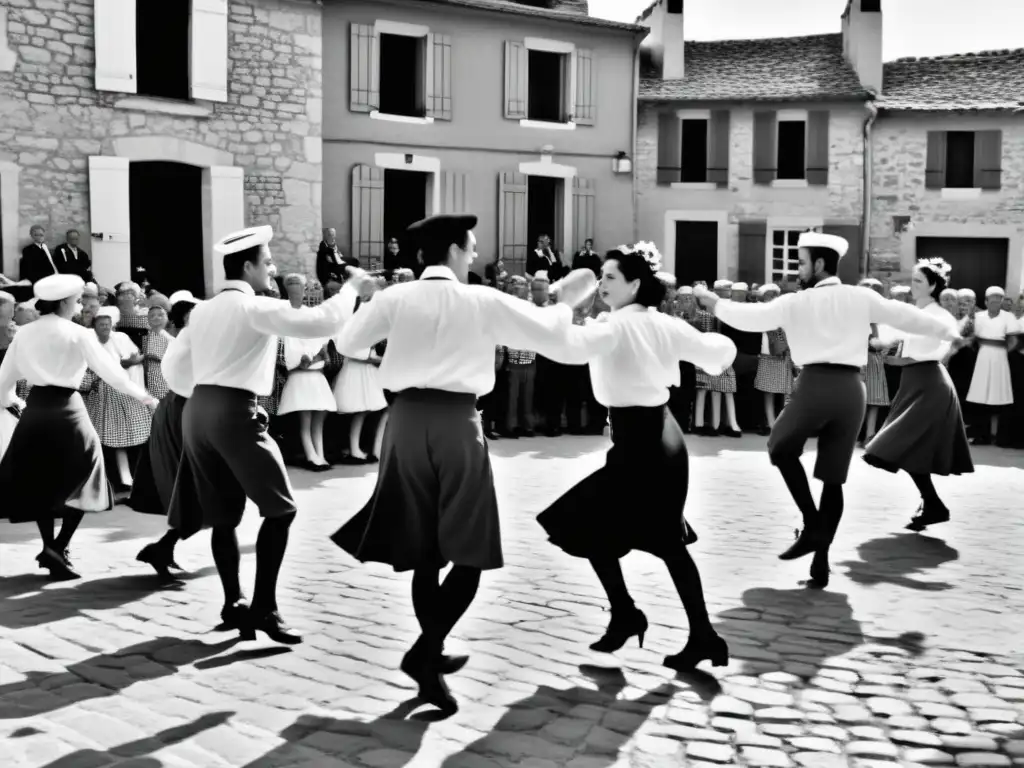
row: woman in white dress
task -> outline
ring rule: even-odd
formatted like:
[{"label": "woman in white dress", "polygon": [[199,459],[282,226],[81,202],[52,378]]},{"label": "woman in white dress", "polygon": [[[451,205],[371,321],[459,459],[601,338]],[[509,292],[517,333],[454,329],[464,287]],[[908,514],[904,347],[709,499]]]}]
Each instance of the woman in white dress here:
[{"label": "woman in white dress", "polygon": [[[278,416],[298,412],[300,420],[299,429],[301,443],[305,457],[304,468],[316,472],[327,471],[331,466],[324,456],[324,426],[327,413],[335,411],[335,400],[324,372],[327,356],[325,339],[303,339],[287,337],[283,339],[285,364],[288,372],[277,411]],[[288,300],[294,308],[304,308],[306,295],[306,278],[302,275],[293,273],[285,276],[283,282]]]},{"label": "woman in white dress", "polygon": [[[359,463],[377,460],[380,456],[387,418],[385,413],[379,421],[374,440],[373,454],[369,455],[362,450],[360,443],[363,428],[367,414],[383,411],[387,408],[387,401],[379,381],[378,368],[382,359],[372,347],[351,356],[346,356],[333,388],[337,411],[351,416],[349,436],[349,460]],[[370,301],[378,287],[369,282],[357,301],[356,312],[363,303]]]},{"label": "woman in white dress", "polygon": [[[0,459],[2,459],[20,417],[20,409],[16,404],[6,408],[0,409]],[[6,327],[0,330],[5,336],[4,342],[7,346],[0,348],[0,366],[19,327],[12,320],[7,323]]]},{"label": "woman in white dress", "polygon": [[974,336],[978,349],[974,370],[967,396],[967,402],[984,407],[989,413],[988,432],[980,435],[972,442],[976,445],[988,445],[998,434],[1000,409],[1014,404],[1011,374],[1008,356],[1008,336],[1017,332],[1018,324],[1013,314],[1002,309],[1005,291],[996,285],[987,289],[985,295],[986,312],[978,312],[974,318]]}]

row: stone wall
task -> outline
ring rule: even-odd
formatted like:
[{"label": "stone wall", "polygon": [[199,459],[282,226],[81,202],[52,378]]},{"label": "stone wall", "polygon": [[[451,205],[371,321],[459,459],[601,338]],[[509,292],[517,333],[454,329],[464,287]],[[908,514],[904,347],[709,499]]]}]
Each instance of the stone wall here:
[{"label": "stone wall", "polygon": [[[227,103],[196,102],[202,115],[164,114],[187,103],[128,105],[136,97],[94,90],[93,3],[58,0],[6,0],[7,50],[0,39],[0,167],[18,173],[17,249],[26,244],[31,224],[46,225],[51,248],[62,242],[64,230],[74,227],[84,233],[83,244],[88,250],[89,208],[88,156],[117,154],[115,142],[130,137],[166,137],[170,142],[187,143],[193,153],[218,158],[217,164],[240,166],[245,172],[246,225],[269,224],[275,227],[274,255],[284,268],[310,271],[320,234],[322,75],[321,10],[319,0],[231,0],[229,7],[229,90]],[[14,273],[17,265],[4,263],[5,272]],[[168,225],[173,224],[173,206],[168,206]]]},{"label": "stone wall", "polygon": [[[875,124],[872,137],[873,165],[870,247],[872,271],[883,278],[905,281],[914,262],[914,238],[918,232],[939,225],[961,237],[981,237],[996,227],[1011,228],[1024,238],[1024,115],[962,115],[940,113],[936,114],[882,114]],[[998,191],[987,191],[968,199],[947,199],[940,190],[924,188],[928,130],[987,130],[1002,129],[1002,188]],[[1021,274],[1020,261],[1024,258],[1011,236],[1010,274]],[[913,229],[903,233],[895,232],[893,216],[909,216]]]}]

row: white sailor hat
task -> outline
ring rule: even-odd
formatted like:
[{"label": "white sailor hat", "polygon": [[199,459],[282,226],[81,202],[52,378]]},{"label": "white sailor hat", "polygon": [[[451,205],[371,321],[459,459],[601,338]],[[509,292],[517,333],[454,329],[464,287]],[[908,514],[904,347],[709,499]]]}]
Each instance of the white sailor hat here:
[{"label": "white sailor hat", "polygon": [[875,278],[869,278],[865,278],[859,281],[858,285],[864,287],[870,287],[881,286],[883,285],[881,281]]},{"label": "white sailor hat", "polygon": [[894,295],[906,293],[910,291],[910,287],[903,285],[894,285],[890,287],[890,295]]},{"label": "white sailor hat", "polygon": [[728,288],[733,288],[733,282],[727,279],[723,279],[721,280],[716,280],[713,285],[713,290],[718,290]]},{"label": "white sailor hat", "polygon": [[172,307],[179,302],[184,301],[194,303],[200,303],[189,290],[180,290],[173,293],[169,296],[168,300]]},{"label": "white sailor hat", "polygon": [[748,291],[749,287],[747,283],[743,282],[738,282],[731,285],[731,289],[734,291]]},{"label": "white sailor hat", "polygon": [[534,274],[533,281],[536,282],[550,282],[549,274],[547,270],[539,270]]},{"label": "white sailor hat", "polygon": [[972,289],[968,288],[962,288],[957,291],[958,296],[965,298],[976,298],[976,294]]},{"label": "white sailor hat", "polygon": [[55,274],[43,278],[35,283],[33,291],[35,298],[47,301],[60,301],[69,297],[83,292],[85,283],[80,276],[67,274]]},{"label": "white sailor hat", "polygon": [[985,298],[987,299],[993,296],[1005,296],[1005,292],[1004,289],[998,286],[991,286],[985,290]]},{"label": "white sailor hat", "polygon": [[261,226],[253,227],[229,234],[214,245],[214,251],[219,255],[223,256],[239,252],[250,248],[269,244],[273,237],[273,228],[267,224]]},{"label": "white sailor hat", "polygon": [[798,247],[802,248],[807,247],[823,247],[835,251],[838,255],[840,259],[847,253],[849,246],[848,241],[838,236],[825,234],[814,232],[806,232],[801,234],[798,240]]},{"label": "white sailor hat", "polygon": [[758,292],[759,296],[769,292],[781,292],[779,286],[773,283],[770,283],[763,285],[759,288]]},{"label": "white sailor hat", "polygon": [[94,318],[110,317],[113,325],[117,325],[121,318],[121,313],[117,307],[109,306],[102,307],[95,313]]},{"label": "white sailor hat", "polygon": [[677,293],[680,295],[693,295],[693,287],[685,285],[678,288]]}]

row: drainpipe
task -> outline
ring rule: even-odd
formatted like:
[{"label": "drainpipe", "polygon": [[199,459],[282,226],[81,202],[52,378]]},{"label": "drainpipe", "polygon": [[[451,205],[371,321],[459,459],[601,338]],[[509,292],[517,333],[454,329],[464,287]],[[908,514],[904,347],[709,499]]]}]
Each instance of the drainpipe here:
[{"label": "drainpipe", "polygon": [[868,114],[865,120],[863,132],[864,144],[864,182],[863,205],[863,224],[864,234],[862,240],[862,253],[864,269],[862,277],[870,276],[871,266],[870,240],[872,219],[873,160],[872,129],[879,112],[873,100],[867,103]]},{"label": "drainpipe", "polygon": [[637,155],[638,121],[640,105],[638,99],[639,91],[640,47],[641,39],[635,41],[633,61],[632,111],[631,145],[632,171],[631,175],[632,223],[632,242],[639,242],[638,223]]}]

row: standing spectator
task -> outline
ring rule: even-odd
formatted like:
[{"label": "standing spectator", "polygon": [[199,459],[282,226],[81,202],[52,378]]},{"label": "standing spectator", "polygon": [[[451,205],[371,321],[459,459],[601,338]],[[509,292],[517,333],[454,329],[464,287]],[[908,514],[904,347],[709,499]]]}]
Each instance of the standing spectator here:
[{"label": "standing spectator", "polygon": [[541,235],[537,241],[537,248],[532,253],[528,254],[525,269],[527,279],[531,279],[540,271],[545,271],[550,281],[556,281],[568,274],[569,270],[562,261],[559,253],[552,245],[549,235]]},{"label": "standing spectator", "polygon": [[150,328],[147,309],[142,306],[144,291],[140,284],[130,281],[126,281],[116,285],[116,304],[119,314],[119,319],[116,330],[126,335],[136,347],[141,347],[144,339]]},{"label": "standing spectator", "polygon": [[161,400],[167,395],[169,388],[162,374],[161,363],[166,350],[173,338],[167,330],[169,313],[171,305],[168,299],[156,293],[150,298],[147,318],[150,330],[143,339],[142,348],[146,389],[157,399]]},{"label": "standing spectator", "polygon": [[91,282],[93,278],[91,267],[91,260],[89,254],[79,247],[80,234],[77,229],[67,230],[65,243],[58,246],[55,253],[56,268],[60,273],[77,275],[87,282]]},{"label": "standing spectator", "polygon": [[393,273],[399,270],[409,270],[414,276],[418,276],[422,271],[422,267],[415,252],[407,253],[402,251],[400,241],[396,238],[392,237],[387,244],[383,260],[383,268],[385,276],[390,278]]},{"label": "standing spectator", "polygon": [[588,238],[585,242],[583,248],[574,255],[571,266],[572,270],[581,269],[590,269],[599,279],[601,274],[602,262],[601,256],[593,250],[594,241]]},{"label": "standing spectator", "polygon": [[[537,368],[535,351],[508,348],[505,368],[507,375],[506,404],[506,418],[502,436],[513,438],[534,436],[534,398]],[[527,280],[517,274],[509,279],[510,293],[523,300],[529,300]]]},{"label": "standing spectator", "polygon": [[46,229],[39,224],[31,226],[30,233],[32,242],[23,249],[20,264],[20,275],[22,280],[27,280],[33,284],[44,277],[58,273],[56,263],[45,242],[46,236]]}]

